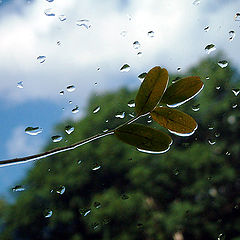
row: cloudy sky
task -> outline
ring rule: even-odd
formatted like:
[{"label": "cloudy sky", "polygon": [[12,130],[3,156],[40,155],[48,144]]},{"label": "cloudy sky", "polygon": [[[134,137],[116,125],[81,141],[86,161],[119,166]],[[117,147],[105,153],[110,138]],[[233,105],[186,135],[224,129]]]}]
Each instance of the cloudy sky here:
[{"label": "cloudy sky", "polygon": [[[215,44],[217,51],[209,53],[213,55],[219,50],[223,50],[227,56],[227,60],[231,60],[237,68],[240,64],[239,51],[240,22],[234,19],[235,14],[240,11],[240,0],[217,0],[213,1],[173,0],[89,0],[85,1],[77,0],[37,0],[33,1],[19,0],[2,0],[0,6],[0,114],[1,118],[0,131],[0,159],[18,157],[39,152],[44,144],[53,135],[57,133],[52,130],[54,124],[66,118],[79,118],[83,115],[88,97],[93,93],[97,94],[109,90],[116,89],[122,86],[135,87],[139,86],[140,82],[137,77],[141,73],[147,71],[155,65],[159,65],[174,73],[179,66],[183,72],[207,55],[204,49],[208,44]],[[0,193],[5,194],[24,175],[25,171],[32,163],[0,169]],[[35,136],[27,135],[24,130],[30,126],[43,128],[42,133]],[[120,72],[122,64],[129,64],[131,69],[127,72]],[[229,31],[235,31],[235,38],[229,42]],[[75,91],[71,92],[67,91],[67,86],[75,85]],[[70,111],[78,105],[80,111],[74,114]],[[64,95],[59,95],[60,91],[64,91]],[[134,45],[135,40],[140,43]],[[203,29],[209,26],[208,31]]]}]

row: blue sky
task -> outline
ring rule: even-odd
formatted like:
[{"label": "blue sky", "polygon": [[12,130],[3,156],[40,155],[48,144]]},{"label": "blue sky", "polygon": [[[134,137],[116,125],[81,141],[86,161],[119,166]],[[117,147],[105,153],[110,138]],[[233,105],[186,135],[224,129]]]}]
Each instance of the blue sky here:
[{"label": "blue sky", "polygon": [[[240,63],[239,54],[239,21],[234,21],[234,15],[240,11],[240,0],[226,1],[202,1],[197,5],[192,4],[193,0],[161,0],[131,0],[108,0],[104,1],[90,0],[84,2],[77,0],[56,0],[51,3],[45,0],[37,0],[30,2],[22,0],[12,0],[0,5],[0,98],[1,133],[0,138],[0,159],[12,158],[40,152],[42,147],[55,133],[53,129],[54,124],[68,118],[77,119],[84,115],[84,108],[89,97],[92,93],[99,94],[107,90],[115,89],[121,86],[136,87],[141,83],[136,77],[141,73],[147,71],[155,65],[159,65],[173,72],[180,66],[183,72],[207,55],[204,50],[205,46],[212,43],[216,45],[217,50],[223,50],[231,61],[238,67]],[[29,163],[0,169],[0,193],[3,197],[25,175],[26,169],[33,164]],[[43,132],[36,136],[29,136],[23,130],[29,126],[43,128]],[[131,66],[130,72],[119,72],[120,67],[126,63]],[[77,26],[77,20],[90,20],[86,23],[91,27]],[[229,33],[233,29],[236,35],[233,41],[229,42]],[[37,56],[46,56],[46,60],[43,64],[37,61]],[[77,89],[71,93],[65,89],[70,85],[74,85]],[[45,11],[50,8],[56,16],[46,16]],[[71,110],[78,104],[80,111],[76,114],[72,114]],[[140,49],[134,49],[133,41],[139,41]],[[66,15],[66,21],[60,21],[59,15]],[[17,88],[17,83],[23,80],[23,88]],[[148,37],[148,31],[154,31],[154,37]],[[204,31],[205,26],[209,26],[209,32]],[[66,93],[62,96],[58,93],[62,90]],[[141,58],[137,53],[142,52]]]}]

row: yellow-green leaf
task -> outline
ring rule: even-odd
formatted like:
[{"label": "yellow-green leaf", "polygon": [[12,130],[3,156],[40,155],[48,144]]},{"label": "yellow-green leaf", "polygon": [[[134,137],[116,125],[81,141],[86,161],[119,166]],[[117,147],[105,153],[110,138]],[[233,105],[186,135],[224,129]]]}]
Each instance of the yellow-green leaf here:
[{"label": "yellow-green leaf", "polygon": [[157,66],[157,67],[152,68],[147,74],[138,91],[135,101],[136,106],[135,107],[136,114],[139,116],[152,111],[160,100],[164,93],[166,89],[168,83],[168,79],[169,79],[167,70],[163,68],[163,69]]},{"label": "yellow-green leaf", "polygon": [[160,124],[162,126],[166,128],[172,133],[182,136],[189,136],[193,134],[197,128],[198,126],[195,120],[190,116],[178,110],[165,107],[157,107],[151,112],[151,116],[153,120]]},{"label": "yellow-green leaf", "polygon": [[162,153],[167,151],[172,143],[172,140],[170,136],[163,132],[159,130],[154,129],[144,125],[132,123],[119,128],[114,132],[117,137],[122,141],[126,143],[136,147],[140,150],[145,152],[154,153]]},{"label": "yellow-green leaf", "polygon": [[186,102],[191,99],[195,96],[203,89],[204,85],[203,83],[198,76],[190,76],[192,77],[188,77],[181,79],[170,86],[168,87],[163,96],[161,102],[167,104],[167,106],[172,107],[176,107]]}]

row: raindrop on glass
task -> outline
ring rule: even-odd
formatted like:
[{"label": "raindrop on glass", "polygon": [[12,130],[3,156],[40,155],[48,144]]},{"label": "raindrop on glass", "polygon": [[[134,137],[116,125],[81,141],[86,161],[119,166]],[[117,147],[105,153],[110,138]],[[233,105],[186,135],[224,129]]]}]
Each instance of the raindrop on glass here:
[{"label": "raindrop on glass", "polygon": [[61,44],[61,42],[59,41],[57,41],[57,45],[60,46]]},{"label": "raindrop on glass", "polygon": [[240,21],[240,12],[237,12],[234,17],[235,22],[236,21]]},{"label": "raindrop on glass", "polygon": [[222,233],[220,234],[219,235],[217,239],[218,240],[223,240],[224,238],[224,234]]},{"label": "raindrop on glass", "polygon": [[217,139],[220,135],[220,133],[216,132],[215,135],[215,136]]},{"label": "raindrop on glass", "polygon": [[23,81],[21,81],[17,83],[17,87],[21,89],[23,88]]},{"label": "raindrop on glass", "polygon": [[130,66],[128,64],[124,64],[120,69],[121,72],[128,72],[130,70]]},{"label": "raindrop on glass", "polygon": [[28,127],[25,129],[25,133],[30,135],[35,136],[41,133],[42,133],[43,129],[38,127]]},{"label": "raindrop on glass", "polygon": [[209,80],[210,79],[208,75],[206,78],[206,80]]},{"label": "raindrop on glass", "polygon": [[74,130],[74,127],[73,127],[69,125],[65,127],[65,131],[67,134],[71,134]]},{"label": "raindrop on glass", "polygon": [[234,103],[236,104],[232,104],[232,107],[233,109],[237,108],[238,104]]},{"label": "raindrop on glass", "polygon": [[232,41],[234,39],[235,35],[235,31],[231,30],[230,32],[229,30],[229,41]]},{"label": "raindrop on glass", "polygon": [[200,4],[200,0],[195,0],[195,2],[194,0],[192,4],[195,6],[196,6]]},{"label": "raindrop on glass", "polygon": [[135,107],[135,103],[134,100],[130,100],[128,103],[128,107],[132,108]]},{"label": "raindrop on glass", "polygon": [[89,29],[91,26],[90,21],[86,19],[81,19],[83,20],[77,20],[76,25],[80,27],[85,27],[83,28]]},{"label": "raindrop on glass", "polygon": [[238,96],[239,92],[240,94],[240,89],[232,89],[233,94],[236,96]]},{"label": "raindrop on glass", "polygon": [[208,143],[211,145],[217,144],[216,143],[216,141],[212,139],[208,139]]},{"label": "raindrop on glass", "polygon": [[79,112],[79,107],[77,105],[73,110],[72,108],[72,113],[74,113],[74,114]]},{"label": "raindrop on glass", "polygon": [[154,31],[149,31],[148,34],[149,37],[152,38],[154,37]]},{"label": "raindrop on glass", "polygon": [[127,31],[123,31],[119,34],[123,37],[125,37],[127,35]]},{"label": "raindrop on glass", "polygon": [[137,56],[140,57],[142,56],[142,52],[141,51],[137,53]]},{"label": "raindrop on glass", "polygon": [[98,209],[101,207],[101,203],[99,202],[94,202],[94,206],[97,210]]},{"label": "raindrop on glass", "polygon": [[55,14],[50,7],[48,10],[47,8],[44,12],[46,16],[55,16]]},{"label": "raindrop on glass", "polygon": [[66,88],[68,92],[72,92],[76,89],[74,85],[68,85],[70,86],[66,86],[68,87]]},{"label": "raindrop on glass", "polygon": [[146,76],[148,74],[145,72],[143,73],[142,73],[138,75],[138,79],[142,82]]},{"label": "raindrop on glass", "polygon": [[61,21],[65,21],[66,20],[66,16],[64,15],[59,15],[59,20]]},{"label": "raindrop on glass", "polygon": [[14,192],[21,192],[25,190],[25,188],[23,186],[19,185],[18,185],[12,188],[13,193]]},{"label": "raindrop on glass", "polygon": [[228,66],[228,62],[226,60],[222,60],[218,62],[218,65],[222,68],[224,68]]},{"label": "raindrop on glass", "polygon": [[209,54],[214,51],[216,50],[216,48],[214,44],[210,44],[206,46],[205,49],[206,53]]},{"label": "raindrop on glass", "polygon": [[193,105],[192,108],[193,111],[196,112],[200,110],[200,104],[195,104],[197,105]]},{"label": "raindrop on glass", "polygon": [[179,73],[181,71],[181,67],[178,67],[177,70]]},{"label": "raindrop on glass", "polygon": [[124,200],[130,199],[129,198],[129,196],[125,194],[124,194],[120,197]]},{"label": "raindrop on glass", "polygon": [[125,112],[121,112],[123,113],[116,114],[115,117],[118,118],[123,119],[125,116]]},{"label": "raindrop on glass", "polygon": [[72,102],[73,101],[69,100],[69,104],[72,104]]},{"label": "raindrop on glass", "polygon": [[139,41],[134,41],[133,44],[133,48],[135,49],[139,49],[140,48],[140,44]]},{"label": "raindrop on glass", "polygon": [[208,27],[207,25],[204,29],[205,32],[208,32],[210,29],[209,25]]},{"label": "raindrop on glass", "polygon": [[100,110],[101,109],[99,105],[98,107],[96,107],[93,111],[94,114],[100,111]]},{"label": "raindrop on glass", "polygon": [[220,88],[222,87],[218,86],[217,85],[216,90],[220,90]]},{"label": "raindrop on glass", "polygon": [[64,95],[64,91],[63,90],[59,92],[60,95]]},{"label": "raindrop on glass", "polygon": [[52,216],[53,212],[54,211],[51,210],[47,211],[47,212],[45,216],[45,218],[50,218]]},{"label": "raindrop on glass", "polygon": [[98,164],[96,162],[93,166],[92,170],[95,171],[100,169],[102,167]]},{"label": "raindrop on glass", "polygon": [[85,211],[85,213],[84,211],[82,215],[85,217],[89,214],[90,214],[91,210],[92,209],[89,209]]},{"label": "raindrop on glass", "polygon": [[60,194],[60,195],[64,194],[65,191],[65,189],[66,191],[65,186],[61,186],[57,188],[56,193]]},{"label": "raindrop on glass", "polygon": [[52,136],[51,138],[54,143],[60,142],[62,139],[62,137],[58,135],[54,135],[56,136]]},{"label": "raindrop on glass", "polygon": [[46,56],[38,56],[37,59],[39,63],[44,63],[46,59]]}]

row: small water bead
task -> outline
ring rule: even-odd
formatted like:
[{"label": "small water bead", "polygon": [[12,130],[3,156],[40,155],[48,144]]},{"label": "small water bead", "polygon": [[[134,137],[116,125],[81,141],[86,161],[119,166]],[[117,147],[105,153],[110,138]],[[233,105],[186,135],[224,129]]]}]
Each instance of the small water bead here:
[{"label": "small water bead", "polygon": [[222,233],[220,234],[219,235],[217,239],[218,240],[223,240],[224,238],[224,234]]},{"label": "small water bead", "polygon": [[200,110],[200,104],[195,104],[197,105],[193,105],[192,108],[193,111],[196,112]]},{"label": "small water bead", "polygon": [[208,32],[210,29],[209,25],[208,27],[207,25],[204,29],[205,32]]},{"label": "small water bead", "polygon": [[81,19],[83,20],[77,20],[76,25],[80,27],[85,27],[83,28],[89,29],[91,26],[90,21],[86,19]]},{"label": "small water bead", "polygon": [[74,130],[74,127],[73,127],[69,125],[65,127],[65,131],[67,134],[71,134]]},{"label": "small water bead", "polygon": [[119,34],[123,37],[125,37],[127,35],[127,31],[123,31]]},{"label": "small water bead", "polygon": [[125,112],[121,112],[123,113],[116,114],[115,117],[118,118],[123,119],[125,116]]},{"label": "small water bead", "polygon": [[44,11],[44,12],[46,16],[55,16],[55,14],[52,9],[53,8],[49,8]]},{"label": "small water bead", "polygon": [[45,218],[50,218],[52,216],[53,212],[52,210],[48,210],[45,216]]},{"label": "small water bead", "polygon": [[178,67],[177,70],[179,73],[181,71],[181,67]]},{"label": "small water bead", "polygon": [[137,53],[137,56],[140,57],[142,56],[142,52],[141,51]]},{"label": "small water bead", "polygon": [[23,81],[21,81],[17,83],[17,87],[21,89],[23,88]]},{"label": "small water bead", "polygon": [[139,49],[141,45],[140,45],[139,41],[134,41],[133,44],[133,48],[135,49]]},{"label": "small water bead", "polygon": [[232,41],[235,37],[235,32],[236,31],[232,30],[230,31],[229,32],[229,41]]},{"label": "small water bead", "polygon": [[127,64],[125,64],[120,68],[120,72],[129,72],[130,68],[131,67]]},{"label": "small water bead", "polygon": [[208,75],[206,78],[206,80],[209,80],[210,79]]},{"label": "small water bead", "polygon": [[62,139],[62,137],[58,135],[54,135],[56,136],[52,136],[51,138],[54,143],[60,142]]},{"label": "small water bead", "polygon": [[64,95],[64,91],[63,90],[58,93],[62,96]]},{"label": "small water bead", "polygon": [[73,110],[72,108],[72,113],[74,113],[74,114],[79,112],[79,107],[77,105]]},{"label": "small water bead", "polygon": [[94,114],[99,112],[101,108],[100,106],[97,106],[93,111]]},{"label": "small water bead", "polygon": [[46,61],[46,56],[38,56],[37,59],[38,62],[42,64],[43,63]]},{"label": "small water bead", "polygon": [[214,44],[210,44],[206,46],[205,49],[206,53],[209,54],[214,51],[216,50],[216,48]]},{"label": "small water bead", "polygon": [[145,78],[147,74],[145,71],[144,73],[142,73],[138,75],[138,79],[142,82]]},{"label": "small water bead", "polygon": [[192,4],[195,6],[196,6],[200,4],[200,0],[195,0],[195,2],[194,0]]},{"label": "small water bead", "polygon": [[232,104],[232,107],[233,109],[237,108],[238,104],[234,103],[236,104]]},{"label": "small water bead", "polygon": [[94,202],[94,206],[97,210],[98,209],[101,207],[101,203],[99,202]]},{"label": "small water bead", "polygon": [[153,38],[155,34],[154,31],[150,31],[147,33],[150,38]]},{"label": "small water bead", "polygon": [[99,164],[95,163],[93,166],[92,170],[95,171],[99,170],[101,167]]},{"label": "small water bead", "polygon": [[68,92],[72,92],[76,90],[74,89],[76,89],[74,85],[68,85],[70,86],[66,86],[68,87],[66,88]]},{"label": "small water bead", "polygon": [[73,101],[69,100],[69,104],[72,104],[72,102]]},{"label": "small water bead", "polygon": [[43,129],[38,127],[28,127],[25,129],[25,133],[29,135],[35,136],[41,133],[42,133]]},{"label": "small water bead", "polygon": [[215,135],[216,138],[220,137],[220,133],[216,132]]},{"label": "small water bead", "polygon": [[130,199],[129,198],[129,196],[125,194],[124,194],[120,197],[124,200]]},{"label": "small water bead", "polygon": [[230,156],[231,154],[231,153],[227,151],[225,154],[225,155]]},{"label": "small water bead", "polygon": [[226,60],[222,60],[218,62],[218,65],[222,68],[224,68],[228,66],[228,62]]},{"label": "small water bead", "polygon": [[57,45],[60,46],[61,44],[61,42],[59,41],[57,41]]},{"label": "small water bead", "polygon": [[11,189],[13,190],[11,191],[16,192],[21,192],[25,190],[25,188],[24,187],[20,185],[17,185]]},{"label": "small water bead", "polygon": [[208,143],[211,145],[215,145],[216,143],[216,141],[212,139],[208,139]]},{"label": "small water bead", "polygon": [[65,190],[66,190],[65,186],[59,186],[56,191],[56,193],[60,194],[60,195],[64,194]]},{"label": "small water bead", "polygon": [[216,90],[220,90],[221,87],[220,86],[216,86]]},{"label": "small water bead", "polygon": [[174,169],[174,172],[173,172],[175,176],[178,176],[180,172],[179,169]]},{"label": "small water bead", "polygon": [[128,107],[133,108],[135,107],[135,103],[134,100],[130,100],[128,103]]},{"label": "small water bead", "polygon": [[239,92],[240,94],[240,89],[232,89],[233,94],[236,96],[238,96]]},{"label": "small water bead", "polygon": [[235,22],[236,21],[240,21],[240,12],[237,12],[234,17]]},{"label": "small water bead", "polygon": [[62,14],[63,15],[59,15],[59,20],[61,21],[65,21],[66,20],[66,16]]}]

